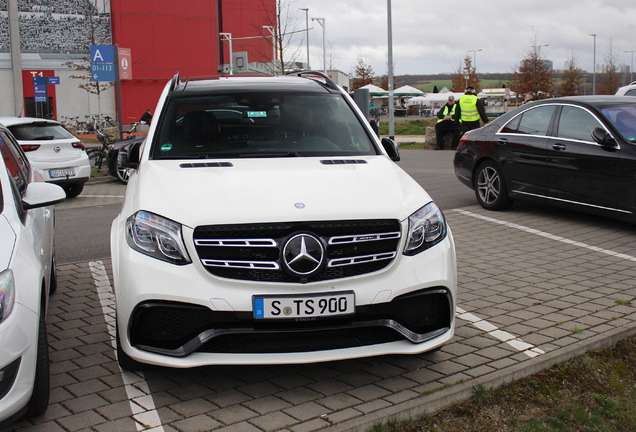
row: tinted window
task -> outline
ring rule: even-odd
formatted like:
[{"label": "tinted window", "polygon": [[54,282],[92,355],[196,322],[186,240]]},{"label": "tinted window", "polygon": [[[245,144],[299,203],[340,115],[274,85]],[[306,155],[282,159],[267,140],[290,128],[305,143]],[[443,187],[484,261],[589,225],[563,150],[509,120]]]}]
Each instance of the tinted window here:
[{"label": "tinted window", "polygon": [[636,89],[632,89],[632,90],[627,91],[625,95],[628,96],[636,96]]},{"label": "tinted window", "polygon": [[613,106],[602,110],[603,115],[612,123],[625,139],[632,142],[636,142],[636,105],[632,104],[626,104],[622,106]]},{"label": "tinted window", "polygon": [[23,196],[29,179],[29,166],[24,155],[17,144],[8,137],[4,132],[0,132],[0,152],[10,175],[14,180],[19,192],[21,196]]},{"label": "tinted window", "polygon": [[563,138],[567,138],[588,141],[594,141],[591,137],[592,130],[598,127],[602,127],[602,124],[589,112],[581,108],[572,106],[563,106],[560,117],[557,136]]},{"label": "tinted window", "polygon": [[503,128],[501,132],[546,136],[552,116],[556,107],[552,105],[550,106],[542,106],[535,108],[529,109],[519,116],[516,117]]},{"label": "tinted window", "polygon": [[377,154],[370,137],[347,103],[340,95],[326,94],[300,94],[264,92],[254,92],[177,98],[173,98],[169,103],[162,118],[158,137],[153,144],[152,158],[231,158],[236,157],[338,155],[364,155]]},{"label": "tinted window", "polygon": [[41,140],[64,139],[73,138],[73,135],[60,125],[41,122],[43,123],[37,123],[12,126],[8,128],[17,140]]}]

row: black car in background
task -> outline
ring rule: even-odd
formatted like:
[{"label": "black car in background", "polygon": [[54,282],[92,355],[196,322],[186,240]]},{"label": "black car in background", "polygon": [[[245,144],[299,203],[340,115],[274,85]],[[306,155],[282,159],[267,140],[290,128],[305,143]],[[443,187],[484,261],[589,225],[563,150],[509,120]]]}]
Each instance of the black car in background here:
[{"label": "black car in background", "polygon": [[479,204],[488,210],[504,210],[516,200],[534,200],[538,202],[618,218],[636,223],[636,99],[614,96],[579,96],[549,99],[528,103],[496,119],[484,127],[468,132],[460,140],[454,160],[455,172],[459,180],[474,190]]},{"label": "black car in background", "polygon": [[121,154],[127,154],[130,149],[141,145],[146,137],[145,135],[118,141],[110,145],[108,151],[108,170],[110,175],[117,178],[122,183],[127,184],[129,175],[130,168],[122,166],[121,159]]}]

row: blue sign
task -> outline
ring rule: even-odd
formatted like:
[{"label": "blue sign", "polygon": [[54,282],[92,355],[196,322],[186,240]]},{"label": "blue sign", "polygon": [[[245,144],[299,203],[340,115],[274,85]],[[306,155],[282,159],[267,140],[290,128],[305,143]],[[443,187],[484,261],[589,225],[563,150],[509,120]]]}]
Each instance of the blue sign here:
[{"label": "blue sign", "polygon": [[99,63],[91,64],[90,81],[116,81],[116,74],[115,65],[112,63],[105,63],[101,64]]},{"label": "blue sign", "polygon": [[50,85],[59,85],[60,83],[60,77],[56,76],[52,77],[48,77],[47,82]]},{"label": "blue sign", "polygon": [[45,85],[34,85],[34,93],[39,94],[46,93],[47,91],[47,89]]},{"label": "blue sign", "polygon": [[35,102],[47,102],[47,98],[46,95],[36,94],[35,97]]},{"label": "blue sign", "polygon": [[46,85],[47,83],[47,78],[45,77],[33,77],[33,83],[39,85]]},{"label": "blue sign", "polygon": [[113,45],[90,45],[90,64],[97,63],[115,63],[115,50]]}]

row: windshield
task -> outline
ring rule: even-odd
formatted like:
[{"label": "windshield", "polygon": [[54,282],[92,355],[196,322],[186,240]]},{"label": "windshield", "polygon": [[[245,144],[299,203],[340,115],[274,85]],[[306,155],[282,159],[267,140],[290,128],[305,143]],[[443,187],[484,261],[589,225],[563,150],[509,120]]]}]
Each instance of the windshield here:
[{"label": "windshield", "polygon": [[625,139],[631,142],[636,142],[636,105],[629,104],[622,106],[613,106],[608,108],[602,109],[604,116],[612,123]]},{"label": "windshield", "polygon": [[315,156],[349,156],[378,154],[369,135],[341,95],[327,94],[312,94],[255,92],[176,98],[170,101],[163,117],[151,152],[154,159],[216,158]]},{"label": "windshield", "polygon": [[10,126],[9,129],[16,139],[20,141],[53,140],[54,139],[65,139],[74,138],[74,136],[60,125],[42,122],[42,123],[23,124],[21,125]]}]

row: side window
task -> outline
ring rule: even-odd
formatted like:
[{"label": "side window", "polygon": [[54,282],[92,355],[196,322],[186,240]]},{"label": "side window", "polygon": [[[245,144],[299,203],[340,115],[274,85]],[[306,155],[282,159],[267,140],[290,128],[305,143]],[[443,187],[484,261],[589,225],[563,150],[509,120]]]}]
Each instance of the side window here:
[{"label": "side window", "polygon": [[23,153],[12,139],[2,131],[0,131],[0,153],[1,153],[8,171],[10,175],[14,180],[20,194],[22,196],[24,195],[29,179],[29,165]]},{"label": "side window", "polygon": [[632,90],[627,91],[625,95],[626,96],[636,96],[636,89],[632,89]]},{"label": "side window", "polygon": [[564,106],[561,112],[557,136],[562,138],[566,138],[585,141],[592,141],[591,134],[593,129],[597,127],[602,127],[602,125],[592,114],[585,110],[574,106]]},{"label": "side window", "polygon": [[507,133],[511,133],[546,136],[555,107],[556,106],[541,106],[536,108],[532,108],[526,111],[522,114],[514,119],[503,128],[502,132]]}]

